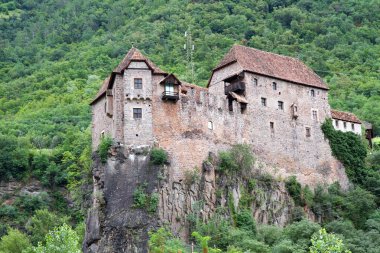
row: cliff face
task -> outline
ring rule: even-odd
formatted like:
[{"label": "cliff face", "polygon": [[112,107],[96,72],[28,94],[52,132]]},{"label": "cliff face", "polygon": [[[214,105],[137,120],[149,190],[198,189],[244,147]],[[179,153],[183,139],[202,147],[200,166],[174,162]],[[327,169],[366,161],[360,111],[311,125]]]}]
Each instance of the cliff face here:
[{"label": "cliff face", "polygon": [[88,211],[87,226],[85,240],[83,247],[84,252],[146,252],[146,245],[148,237],[148,231],[155,228],[158,224],[157,215],[154,213],[149,213],[146,209],[134,207],[134,192],[140,186],[144,185],[144,194],[150,194],[157,189],[157,168],[149,164],[147,147],[141,146],[126,152],[122,149],[114,148],[111,151],[111,155],[106,164],[102,164],[98,156],[94,154],[94,165],[93,169],[94,183],[94,190],[93,207]]},{"label": "cliff face", "polygon": [[[177,181],[172,177],[173,173],[170,163],[162,166],[153,166],[149,161],[149,147],[140,146],[132,148],[113,147],[110,152],[110,156],[106,163],[102,164],[98,156],[94,154],[93,174],[94,178],[94,194],[92,207],[88,213],[86,235],[83,247],[84,252],[147,252],[148,231],[164,225],[169,226],[175,234],[185,238],[189,235],[189,228],[193,225],[194,219],[206,221],[213,216],[217,208],[226,217],[231,217],[240,208],[249,208],[258,223],[266,224],[285,225],[292,219],[293,201],[287,192],[283,182],[279,182],[266,174],[252,174],[248,176],[234,176],[218,175],[215,164],[217,158],[211,152],[208,162],[204,162],[202,168],[186,172],[185,179]],[[140,198],[145,199],[145,204],[141,205]],[[157,196],[157,202],[153,201],[153,196]]]}]

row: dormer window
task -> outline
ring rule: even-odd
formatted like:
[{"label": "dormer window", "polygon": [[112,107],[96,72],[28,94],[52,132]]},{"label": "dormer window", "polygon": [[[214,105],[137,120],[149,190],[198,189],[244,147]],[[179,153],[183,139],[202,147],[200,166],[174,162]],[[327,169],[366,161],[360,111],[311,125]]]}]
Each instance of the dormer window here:
[{"label": "dormer window", "polygon": [[174,93],[174,84],[169,82],[166,82],[164,88],[165,86],[164,90],[165,88],[165,93],[170,94]]},{"label": "dormer window", "polygon": [[173,74],[169,74],[169,75],[165,77],[161,82],[160,80],[160,84],[164,86],[163,88],[162,97],[163,100],[172,100],[177,101],[179,98],[179,92],[181,83]]},{"label": "dormer window", "polygon": [[142,78],[134,78],[134,89],[142,89]]}]

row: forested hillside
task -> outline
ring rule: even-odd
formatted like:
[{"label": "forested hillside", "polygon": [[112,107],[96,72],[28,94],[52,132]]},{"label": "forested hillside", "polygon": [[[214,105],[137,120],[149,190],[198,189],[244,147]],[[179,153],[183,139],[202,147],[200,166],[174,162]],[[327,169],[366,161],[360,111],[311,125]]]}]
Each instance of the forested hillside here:
[{"label": "forested hillside", "polygon": [[[330,87],[329,100],[333,108],[354,112],[363,120],[373,123],[378,135],[380,132],[380,0],[326,0],[322,1],[302,0],[183,1],[179,0],[71,0],[0,0],[0,180],[5,181],[16,179],[26,183],[33,178],[38,179],[48,191],[42,196],[36,196],[31,200],[22,196],[3,196],[1,202],[11,198],[13,205],[0,205],[0,236],[5,233],[7,223],[33,235],[32,231],[25,228],[25,224],[32,215],[37,215],[36,210],[46,208],[71,217],[60,218],[71,220],[72,224],[79,223],[83,218],[89,193],[84,186],[90,182],[91,151],[90,147],[91,115],[89,104],[103,81],[133,45],[137,47],[162,69],[176,74],[185,81],[192,81],[186,67],[186,53],[183,48],[185,41],[184,32],[190,28],[194,42],[195,84],[205,86],[212,69],[233,44],[240,44],[301,59],[325,80]],[[69,208],[65,202],[63,188],[68,189],[74,202]],[[379,189],[374,178],[373,193]],[[32,239],[33,245],[44,236]]]}]

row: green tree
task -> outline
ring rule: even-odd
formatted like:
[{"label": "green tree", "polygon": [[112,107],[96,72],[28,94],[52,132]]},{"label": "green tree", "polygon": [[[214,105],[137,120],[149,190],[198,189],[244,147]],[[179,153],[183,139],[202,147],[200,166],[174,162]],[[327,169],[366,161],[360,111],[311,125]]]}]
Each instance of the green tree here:
[{"label": "green tree", "polygon": [[16,229],[14,229],[10,227],[8,227],[8,233],[1,238],[0,243],[0,253],[22,253],[22,251],[26,249],[30,246],[31,246],[28,236]]},{"label": "green tree", "polygon": [[317,232],[319,233],[314,234],[311,240],[312,245],[310,248],[310,253],[350,253],[352,252],[346,249],[345,249],[344,245],[341,239],[332,234],[328,234],[324,228],[323,228]]},{"label": "green tree", "polygon": [[26,225],[26,228],[28,232],[31,236],[30,235],[31,240],[34,245],[37,245],[38,241],[44,243],[44,239],[46,234],[51,230],[68,222],[69,218],[65,216],[61,217],[50,211],[46,209],[41,209],[43,210],[37,210],[34,215],[30,218]]},{"label": "green tree", "polygon": [[45,238],[46,244],[39,242],[37,247],[33,247],[29,252],[36,253],[47,253],[45,252],[54,253],[80,253],[80,249],[79,238],[75,231],[71,227],[66,224],[61,225],[63,226],[58,227],[46,234]]}]

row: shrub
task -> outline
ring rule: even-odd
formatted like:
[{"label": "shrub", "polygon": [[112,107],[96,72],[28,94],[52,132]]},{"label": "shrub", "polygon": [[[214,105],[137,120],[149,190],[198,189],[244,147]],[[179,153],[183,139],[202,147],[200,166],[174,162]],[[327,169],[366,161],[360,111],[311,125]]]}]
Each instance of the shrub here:
[{"label": "shrub", "polygon": [[256,224],[252,216],[252,214],[250,210],[248,210],[244,209],[237,213],[236,216],[235,221],[236,219],[236,226],[241,229],[251,232],[254,236],[256,233]]},{"label": "shrub", "polygon": [[297,180],[295,176],[290,176],[285,183],[286,188],[288,192],[293,199],[295,203],[295,205],[301,206],[303,204],[301,195],[302,193],[302,189],[301,185]]},{"label": "shrub", "polygon": [[185,171],[185,175],[184,182],[187,187],[189,187],[193,184],[197,182],[199,182],[200,178],[200,173],[198,168],[196,166],[194,169]]},{"label": "shrub", "polygon": [[162,165],[166,163],[168,159],[167,153],[161,148],[154,148],[151,150],[150,159],[151,163],[155,165]]},{"label": "shrub", "polygon": [[135,208],[146,209],[149,213],[153,213],[156,212],[159,201],[159,194],[157,193],[147,194],[146,191],[147,184],[145,183],[140,185],[135,189],[135,190],[133,194],[133,207]]},{"label": "shrub", "polygon": [[223,151],[219,152],[219,167],[220,171],[225,173],[244,172],[246,173],[250,171],[253,166],[255,160],[253,154],[249,145],[245,144],[238,144],[233,146],[229,151]]},{"label": "shrub", "polygon": [[148,244],[149,248],[149,252],[154,253],[173,252],[185,252],[183,243],[178,239],[174,237],[172,233],[164,228],[160,228],[155,232],[150,231],[149,234],[149,239]]},{"label": "shrub", "polygon": [[98,149],[98,153],[101,159],[101,162],[104,163],[107,161],[109,148],[111,147],[113,141],[111,140],[113,139],[108,136],[107,136],[103,138],[102,139],[99,145]]}]

